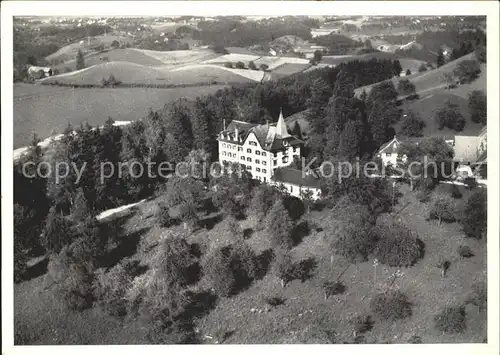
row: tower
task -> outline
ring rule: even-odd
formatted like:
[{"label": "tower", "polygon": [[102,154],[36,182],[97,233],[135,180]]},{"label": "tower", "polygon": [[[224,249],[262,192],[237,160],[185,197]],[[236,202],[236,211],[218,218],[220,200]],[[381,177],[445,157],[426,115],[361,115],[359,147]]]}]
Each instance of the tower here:
[{"label": "tower", "polygon": [[282,139],[291,137],[289,133],[288,132],[286,124],[283,117],[282,111],[280,108],[280,113],[276,127],[276,137]]}]

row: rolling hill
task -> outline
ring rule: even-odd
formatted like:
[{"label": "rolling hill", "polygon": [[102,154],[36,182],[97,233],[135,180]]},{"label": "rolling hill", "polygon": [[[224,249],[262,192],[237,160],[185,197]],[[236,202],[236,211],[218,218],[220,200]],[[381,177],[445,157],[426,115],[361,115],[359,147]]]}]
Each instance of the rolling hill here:
[{"label": "rolling hill", "polygon": [[45,58],[48,62],[55,62],[60,63],[75,60],[78,52],[80,50],[85,54],[97,52],[96,47],[102,45],[106,47],[110,47],[112,42],[115,40],[123,44],[127,43],[130,44],[133,42],[133,38],[127,35],[110,33],[110,34],[97,36],[93,37],[83,38],[79,41],[72,43],[61,48],[56,52],[51,54]]},{"label": "rolling hill", "polygon": [[195,65],[172,70],[168,67],[164,66],[157,66],[155,67],[126,62],[107,62],[77,71],[58,75],[46,78],[39,81],[43,84],[82,85],[100,85],[102,78],[108,78],[111,74],[125,85],[151,85],[180,86],[187,86],[217,84],[251,83],[262,80],[263,72],[240,70],[224,68],[219,66],[203,65]]},{"label": "rolling hill", "polygon": [[[443,79],[443,75],[453,71],[459,63],[465,60],[475,59],[474,53],[472,53],[450,62],[438,68],[424,72],[419,73],[419,72],[406,77],[408,79],[415,85],[416,91],[420,96],[429,95],[437,91],[446,90],[446,85]],[[449,90],[450,92],[460,96],[466,98],[469,91],[476,90],[482,90],[486,91],[486,65],[482,64],[481,69],[482,71],[478,79],[469,84],[460,85],[458,88]],[[355,95],[360,95],[364,90],[368,93],[375,84],[366,86],[355,89]],[[391,79],[395,86],[400,78],[395,77]]]},{"label": "rolling hill", "polygon": [[[160,66],[164,64],[161,60],[154,58],[153,56],[147,55],[136,49],[127,48],[125,49],[115,49],[88,54],[85,58],[85,65],[88,67],[106,62],[106,61],[113,62],[128,62],[130,63],[148,66]],[[72,70],[76,70],[76,58],[60,64],[55,67],[60,70],[64,68],[69,68]]]}]

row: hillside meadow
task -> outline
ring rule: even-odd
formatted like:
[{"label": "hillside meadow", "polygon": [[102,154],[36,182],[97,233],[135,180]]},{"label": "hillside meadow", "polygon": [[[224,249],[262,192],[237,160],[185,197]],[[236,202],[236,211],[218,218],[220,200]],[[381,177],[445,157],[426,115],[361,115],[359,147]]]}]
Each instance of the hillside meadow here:
[{"label": "hillside meadow", "polygon": [[[256,82],[262,79],[263,73],[251,71],[243,70],[230,69],[222,67],[209,65],[199,65],[183,67],[172,70],[163,66],[159,67],[148,66],[125,62],[109,62],[100,64],[74,72],[57,75],[45,78],[39,81],[43,84],[48,85],[73,85],[77,86],[86,85],[95,85],[100,86],[103,78],[107,79],[111,74],[124,85],[156,85],[176,87],[217,84],[236,84]],[[253,77],[248,75],[253,73]]]},{"label": "hillside meadow", "polygon": [[[435,69],[422,72],[412,72],[412,75],[405,77],[407,79],[415,85],[416,93],[422,97],[424,95],[430,95],[433,91],[445,88],[447,85],[443,77],[445,73],[452,73],[453,71],[462,61],[475,59],[475,54],[471,53]],[[450,92],[456,91],[462,97],[467,98],[468,92],[474,90],[482,90],[486,91],[486,65],[481,63],[481,73],[476,80],[469,84],[459,85],[458,88],[450,90]],[[360,95],[364,90],[368,93],[375,84],[372,84],[355,89],[355,94]],[[396,87],[401,78],[395,77],[391,80]]]},{"label": "hillside meadow", "polygon": [[22,84],[14,84],[14,149],[25,146],[30,144],[33,133],[37,133],[42,139],[62,132],[70,122],[74,126],[87,122],[93,126],[101,126],[109,116],[116,120],[127,121],[135,120],[145,115],[149,108],[158,109],[162,108],[165,104],[181,98],[193,99],[201,95],[210,94],[225,87],[224,85],[211,85],[195,87],[164,89],[140,88],[116,88],[112,89],[100,88],[78,88],[74,89],[49,86]]},{"label": "hillside meadow", "polygon": [[[486,280],[486,242],[465,238],[459,223],[443,224],[427,220],[431,203],[420,203],[407,184],[399,187],[402,194],[391,217],[401,220],[425,245],[424,256],[413,267],[403,268],[391,267],[381,264],[375,270],[372,259],[361,263],[351,264],[339,256],[330,261],[330,254],[325,235],[332,232],[330,209],[312,211],[307,219],[318,226],[307,232],[292,250],[292,256],[295,261],[310,259],[314,260],[308,277],[303,280],[293,280],[284,288],[270,269],[248,287],[232,297],[216,297],[209,292],[210,285],[203,276],[188,288],[199,298],[200,305],[191,312],[198,336],[204,343],[214,343],[213,338],[222,331],[228,334],[224,343],[240,344],[285,343],[337,343],[359,341],[366,343],[407,343],[412,336],[419,336],[424,343],[481,343],[486,337],[486,312],[471,304],[466,305],[466,330],[461,334],[443,334],[434,328],[434,318],[444,307],[465,304],[473,285]],[[64,309],[46,272],[46,262],[38,259],[31,262],[31,279],[15,285],[15,325],[16,343],[29,344],[143,344],[147,341],[147,328],[140,320],[130,317],[117,318],[107,315],[98,306],[79,312],[69,312]],[[120,243],[128,245],[128,256],[142,265],[149,265],[159,240],[170,231],[177,230],[183,226],[164,228],[157,226],[154,215],[157,203],[164,197],[160,196],[155,200],[147,201],[137,206],[127,218]],[[360,339],[353,336],[353,320],[357,315],[370,314],[370,300],[383,289],[396,289],[408,295],[413,314],[408,318],[390,321],[375,317],[371,328]],[[233,242],[225,239],[219,216],[210,214],[201,218],[202,227],[187,237],[188,244],[201,246],[204,254],[214,247]],[[248,231],[247,243],[257,255],[264,255],[270,247],[269,237],[249,219],[239,221],[241,228]],[[324,299],[321,286],[324,281],[338,279],[346,288],[343,294]],[[437,263],[442,257],[452,262],[446,277],[442,278]],[[475,256],[467,259],[460,258],[456,251],[461,244],[471,248]],[[285,302],[266,311],[265,297],[279,297]],[[464,197],[456,203],[463,203],[471,191],[464,191]],[[152,245],[153,249],[147,252],[141,245]]]}]

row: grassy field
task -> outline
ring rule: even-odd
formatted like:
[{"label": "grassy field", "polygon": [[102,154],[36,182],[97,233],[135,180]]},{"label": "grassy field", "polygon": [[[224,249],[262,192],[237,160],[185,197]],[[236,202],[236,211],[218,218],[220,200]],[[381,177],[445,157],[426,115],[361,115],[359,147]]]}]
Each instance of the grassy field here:
[{"label": "grassy field", "polygon": [[[127,48],[125,49],[113,49],[108,51],[97,53],[93,53],[85,56],[85,65],[88,67],[103,63],[106,59],[110,62],[118,61],[123,62],[127,62],[141,65],[152,66],[160,66],[164,64],[161,60],[157,59],[152,56],[147,55],[136,49]],[[57,66],[60,70],[66,67],[76,71],[76,57],[75,59],[68,61]]]},{"label": "grassy field", "polygon": [[117,33],[110,33],[110,34],[95,36],[96,37],[85,38],[63,47],[54,53],[46,57],[46,60],[50,62],[55,60],[61,62],[65,62],[75,60],[79,49],[85,54],[91,53],[95,53],[95,47],[103,44],[106,48],[110,46],[112,42],[116,40],[124,44],[134,42],[132,37]]},{"label": "grassy field", "polygon": [[[483,126],[477,123],[472,122],[468,106],[468,100],[455,94],[452,89],[449,93],[449,90],[443,89],[417,100],[404,102],[402,108],[419,114],[426,124],[423,130],[423,136],[453,136],[457,134],[462,135],[476,135],[479,133]],[[466,120],[466,124],[463,131],[459,132],[456,132],[448,128],[441,130],[438,129],[438,125],[435,119],[435,112],[445,106],[448,101],[457,105],[460,112]]]},{"label": "grassy field", "polygon": [[[332,265],[323,236],[330,231],[322,218],[329,215],[329,210],[311,212],[310,218],[316,221],[324,231],[309,233],[292,251],[295,260],[301,260],[311,257],[317,262],[311,277],[303,282],[296,280],[282,289],[277,279],[270,273],[253,283],[249,288],[230,298],[219,298],[206,315],[200,315],[195,321],[199,336],[212,335],[221,328],[231,333],[225,343],[326,343],[325,331],[336,331],[335,342],[354,341],[353,330],[350,322],[356,314],[370,314],[369,301],[379,291],[386,288],[390,277],[398,269],[379,265],[375,271],[371,261],[351,265],[340,258],[335,258]],[[405,343],[413,335],[420,336],[424,343],[469,343],[482,342],[486,336],[486,315],[473,306],[467,306],[467,330],[462,334],[444,335],[434,329],[433,317],[446,306],[463,304],[473,283],[486,280],[486,247],[484,241],[466,240],[458,224],[442,224],[426,220],[429,206],[419,202],[405,184],[400,190],[403,194],[396,208],[403,223],[417,234],[425,244],[425,255],[414,267],[401,269],[402,273],[392,286],[407,294],[412,304],[413,315],[408,319],[390,322],[375,318],[374,328],[364,334],[366,343]],[[28,344],[135,344],[144,342],[145,330],[134,320],[113,319],[95,308],[79,313],[68,313],[63,308],[42,275],[15,286],[15,330]],[[155,210],[156,201],[150,201],[139,206],[139,210],[126,224],[127,236],[140,236],[141,242],[158,240],[165,231],[155,226],[154,218],[146,218]],[[187,240],[191,243],[202,243],[210,248],[226,241],[219,240],[218,223],[213,228],[196,230]],[[246,242],[259,254],[270,246],[267,236],[254,230],[256,226],[244,219],[240,225],[252,232]],[[344,294],[324,300],[320,285],[327,280],[334,280],[338,276],[347,289]],[[266,312],[251,312],[252,307],[261,311],[265,306],[263,297],[279,296],[285,299],[285,303]],[[451,263],[446,279],[442,278],[436,264],[440,257],[446,257]],[[456,252],[458,245],[469,245],[476,256],[469,259],[460,259]],[[190,287],[193,291],[205,291],[209,286],[202,277],[198,282]],[[148,266],[150,258],[139,251],[131,257]]]},{"label": "grassy field", "polygon": [[279,78],[302,72],[310,68],[312,66],[309,64],[301,64],[287,63],[275,68],[272,72],[273,77]]},{"label": "grassy field", "polygon": [[214,65],[189,65],[174,69],[164,66],[150,66],[142,65],[126,62],[110,62],[100,64],[74,72],[57,75],[40,80],[43,84],[82,85],[100,85],[102,78],[108,78],[111,74],[124,85],[160,85],[183,86],[218,84],[248,83],[261,81],[263,76],[263,72],[243,70],[231,69]]},{"label": "grassy field", "polygon": [[87,122],[94,126],[103,124],[109,116],[116,120],[131,121],[144,116],[149,108],[158,109],[162,107],[167,103],[183,97],[192,99],[198,96],[213,93],[224,86],[220,85],[167,89],[130,88],[102,89],[75,89],[36,85],[20,84],[14,84],[14,148],[25,146],[31,142],[33,131],[43,138],[51,136],[55,133],[61,133],[66,127],[69,121],[74,126]]}]

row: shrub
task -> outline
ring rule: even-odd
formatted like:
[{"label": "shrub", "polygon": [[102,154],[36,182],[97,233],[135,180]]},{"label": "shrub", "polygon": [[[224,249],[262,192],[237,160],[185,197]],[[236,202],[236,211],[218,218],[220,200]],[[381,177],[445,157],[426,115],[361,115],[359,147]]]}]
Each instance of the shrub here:
[{"label": "shrub", "polygon": [[240,69],[245,69],[245,64],[243,62],[239,61],[235,64],[235,68]]},{"label": "shrub", "polygon": [[293,243],[292,234],[293,223],[281,199],[277,199],[270,210],[267,217],[265,221],[266,231],[269,236],[273,247],[287,248],[291,247]]},{"label": "shrub", "polygon": [[101,80],[101,86],[104,87],[115,87],[121,84],[121,81],[117,80],[113,75],[110,75],[107,79],[103,77]]},{"label": "shrub", "polygon": [[369,316],[365,316],[357,315],[352,321],[355,336],[358,336],[372,329],[373,328],[373,324],[372,317],[368,315]]},{"label": "shrub", "polygon": [[255,254],[245,242],[240,242],[233,246],[219,247],[209,254],[204,261],[203,268],[204,272],[213,288],[218,295],[225,297],[232,295],[241,287],[248,285],[256,275],[257,267]]},{"label": "shrub", "polygon": [[289,253],[285,251],[279,250],[276,254],[275,260],[273,265],[274,273],[280,280],[282,287],[285,287],[287,283],[294,279],[294,265],[291,257]]},{"label": "shrub", "polygon": [[414,265],[421,256],[421,250],[416,238],[408,228],[398,222],[389,222],[382,223],[375,228],[375,232],[378,240],[374,251],[374,255],[382,264],[386,264],[390,266],[407,267]]},{"label": "shrub", "polygon": [[184,286],[189,278],[188,275],[189,268],[193,262],[193,258],[190,246],[182,236],[171,235],[161,241],[155,253],[151,259],[151,263],[161,276],[162,280],[168,287],[177,286]]},{"label": "shrub", "polygon": [[264,299],[265,303],[273,307],[280,306],[278,305],[282,305],[285,303],[285,299],[281,297],[277,296],[272,296],[274,297],[265,297]]},{"label": "shrub", "polygon": [[450,194],[452,198],[457,199],[461,199],[463,196],[459,189],[456,185],[452,184],[450,186],[451,193]]},{"label": "shrub", "polygon": [[337,208],[339,212],[335,217],[335,221],[334,232],[331,237],[331,246],[335,252],[352,262],[365,261],[374,248],[376,241],[376,236],[372,231],[372,217],[367,209],[361,206],[351,205],[344,208]]},{"label": "shrub", "polygon": [[461,83],[469,83],[473,81],[478,77],[481,72],[479,63],[475,60],[462,60],[453,71],[454,75],[458,77]]},{"label": "shrub", "polygon": [[334,296],[338,294],[343,294],[341,293],[345,292],[346,287],[340,282],[334,282],[328,281],[323,283],[322,288],[323,286],[324,296],[326,300],[329,296]]},{"label": "shrub", "polygon": [[440,225],[442,221],[450,223],[456,221],[456,219],[453,200],[448,195],[439,194],[441,195],[436,196],[435,200],[430,211],[429,218],[432,219],[437,219]]},{"label": "shrub", "polygon": [[487,306],[487,288],[486,283],[482,282],[480,283],[476,283],[472,285],[472,290],[469,295],[465,303],[469,303],[474,305],[478,307],[480,311],[486,310]]},{"label": "shrub", "polygon": [[130,286],[132,281],[132,278],[122,264],[117,264],[106,273],[104,269],[100,269],[96,275],[96,279],[94,282],[94,293],[97,304],[103,308],[105,312],[113,316],[122,316],[126,314],[127,308],[127,303],[125,297],[125,293]]},{"label": "shrub", "polygon": [[406,79],[401,79],[400,81],[399,79],[397,90],[401,95],[410,95],[415,93],[415,87],[413,83],[410,80]]},{"label": "shrub", "polygon": [[466,316],[465,307],[447,307],[439,314],[435,316],[434,320],[436,329],[444,333],[462,333],[466,328]]},{"label": "shrub", "polygon": [[412,315],[411,303],[409,301],[407,296],[399,291],[391,291],[387,292],[378,294],[371,300],[370,305],[371,310],[377,315],[384,319],[390,320],[394,320],[406,318]]},{"label": "shrub", "polygon": [[258,69],[254,62],[252,61],[250,61],[248,65],[248,68],[252,70],[258,70]]},{"label": "shrub", "polygon": [[78,242],[63,248],[60,253],[51,255],[48,266],[48,274],[57,287],[57,292],[63,299],[67,307],[74,310],[81,311],[91,306],[93,299],[92,291],[93,277],[93,262],[84,259],[78,252]]},{"label": "shrub", "polygon": [[259,68],[263,71],[267,71],[269,70],[269,66],[266,64],[261,64]]},{"label": "shrub", "polygon": [[486,235],[487,229],[487,194],[485,189],[477,189],[468,199],[465,205],[460,222],[461,222],[463,230],[468,237],[479,239]]},{"label": "shrub", "polygon": [[224,67],[229,68],[233,68],[233,64],[230,62],[226,62],[224,65]]},{"label": "shrub", "polygon": [[478,123],[486,125],[487,123],[487,96],[483,91],[479,90],[474,90],[469,93],[468,98],[468,106],[472,121]]},{"label": "shrub", "polygon": [[412,335],[408,340],[407,343],[412,344],[422,344],[423,342],[421,337],[416,335]]},{"label": "shrub", "polygon": [[435,118],[438,124],[438,127],[440,130],[446,127],[447,128],[454,130],[458,132],[463,130],[466,124],[466,120],[465,119],[458,108],[458,106],[449,102],[448,102],[446,106],[442,108],[437,110],[436,113]]},{"label": "shrub", "polygon": [[14,235],[14,281],[17,283],[21,281],[25,272],[27,268],[27,257],[22,247],[21,243],[20,238]]},{"label": "shrub", "polygon": [[462,246],[462,245],[457,248],[457,253],[463,258],[469,258],[474,256],[474,254],[472,250],[469,246]]},{"label": "shrub", "polygon": [[481,63],[486,63],[487,59],[487,55],[486,46],[481,45],[476,47],[475,53],[477,60]]},{"label": "shrub", "polygon": [[417,192],[416,196],[419,202],[424,203],[429,202],[431,197],[431,193],[430,190],[426,189],[421,189]]},{"label": "shrub", "polygon": [[47,252],[59,253],[63,247],[72,243],[76,236],[73,224],[69,220],[64,217],[52,207],[49,212],[44,230],[41,237],[41,243]]},{"label": "shrub", "polygon": [[422,63],[419,68],[418,70],[419,72],[423,72],[427,71],[427,68],[425,64],[423,63]]},{"label": "shrub", "polygon": [[163,203],[159,204],[158,203],[157,209],[155,215],[157,222],[160,227],[166,227],[166,228],[170,227],[175,224],[176,220],[170,216],[169,209],[167,205]]},{"label": "shrub", "polygon": [[411,111],[404,115],[401,124],[400,132],[403,136],[414,137],[421,137],[424,126],[425,128],[425,123],[418,114],[411,112]]}]

